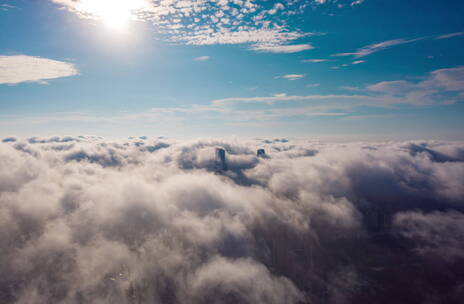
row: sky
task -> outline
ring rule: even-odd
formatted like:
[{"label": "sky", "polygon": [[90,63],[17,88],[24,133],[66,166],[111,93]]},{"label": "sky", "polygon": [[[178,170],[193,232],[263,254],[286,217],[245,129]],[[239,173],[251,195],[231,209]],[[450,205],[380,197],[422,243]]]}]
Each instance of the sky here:
[{"label": "sky", "polygon": [[167,136],[171,137],[264,136],[307,137],[325,139],[433,139],[464,140],[464,58],[462,51],[464,44],[464,1],[309,0],[255,1],[248,0],[184,1],[162,0],[40,0],[0,1],[0,136],[96,135],[114,137],[137,135]]}]

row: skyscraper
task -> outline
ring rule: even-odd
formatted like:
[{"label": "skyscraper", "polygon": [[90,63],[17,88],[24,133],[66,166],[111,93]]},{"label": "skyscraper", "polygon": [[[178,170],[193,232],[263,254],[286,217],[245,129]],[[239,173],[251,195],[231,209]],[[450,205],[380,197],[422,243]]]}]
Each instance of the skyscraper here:
[{"label": "skyscraper", "polygon": [[266,154],[264,149],[258,149],[257,152],[257,157],[266,157]]},{"label": "skyscraper", "polygon": [[222,148],[216,148],[215,159],[215,170],[218,171],[226,171],[227,169],[226,157],[225,150]]}]

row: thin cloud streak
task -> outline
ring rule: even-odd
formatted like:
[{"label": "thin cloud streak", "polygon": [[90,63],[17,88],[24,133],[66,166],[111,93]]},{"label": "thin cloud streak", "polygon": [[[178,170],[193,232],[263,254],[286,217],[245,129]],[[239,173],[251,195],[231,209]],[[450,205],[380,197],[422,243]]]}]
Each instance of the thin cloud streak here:
[{"label": "thin cloud streak", "polygon": [[423,36],[422,38],[410,39],[395,39],[372,44],[360,48],[354,52],[350,52],[333,54],[332,56],[340,57],[351,56],[354,58],[362,58],[367,56],[387,49],[394,46],[412,43],[418,41],[425,39]]},{"label": "thin cloud streak", "polygon": [[456,32],[454,33],[453,33],[442,35],[435,38],[439,40],[443,39],[446,39],[455,37],[462,36],[464,35],[464,32]]},{"label": "thin cloud streak", "polygon": [[331,61],[332,60],[326,59],[304,59],[306,60],[302,60],[302,62],[309,63],[319,63]]},{"label": "thin cloud streak", "polygon": [[194,61],[206,61],[210,59],[210,57],[208,56],[202,56],[194,58]]}]

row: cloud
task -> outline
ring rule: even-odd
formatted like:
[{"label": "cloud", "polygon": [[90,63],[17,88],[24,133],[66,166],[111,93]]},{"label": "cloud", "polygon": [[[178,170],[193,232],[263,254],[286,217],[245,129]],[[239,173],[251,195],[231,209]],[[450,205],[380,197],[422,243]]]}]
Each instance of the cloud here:
[{"label": "cloud", "polygon": [[250,49],[261,52],[282,53],[294,53],[315,48],[311,44],[306,44],[288,45],[289,42],[310,35],[306,33],[283,31],[279,29],[259,29],[247,28],[249,29],[234,31],[225,29],[218,32],[213,32],[209,30],[201,31],[193,35],[170,38],[179,41],[185,41],[187,44],[198,45],[231,44],[251,44]]},{"label": "cloud", "polygon": [[362,91],[362,89],[358,87],[352,86],[341,86],[338,88],[342,90],[353,91]]},{"label": "cloud", "polygon": [[47,80],[72,76],[77,75],[79,73],[77,69],[73,64],[44,58],[24,55],[15,55],[13,56],[0,56],[0,84],[17,84],[25,82],[29,82],[46,83]]},{"label": "cloud", "polygon": [[302,60],[302,62],[309,63],[318,63],[330,61],[331,60],[325,59],[305,59],[307,60]]},{"label": "cloud", "polygon": [[312,0],[312,1],[315,5],[330,4],[336,5],[337,8],[343,8],[348,6],[352,6],[351,7],[359,5],[365,2],[365,0],[320,0]]},{"label": "cloud", "polygon": [[[378,43],[371,44],[360,48],[353,52],[339,53],[331,55],[333,56],[340,57],[351,56],[354,58],[362,58],[367,56],[387,49],[395,46],[400,45],[407,44],[426,39],[430,39],[434,37],[420,37],[413,39],[403,39],[405,38],[389,40]],[[464,35],[464,32],[457,32],[438,36],[434,38],[438,40],[451,38]],[[358,60],[354,62],[359,62]]]},{"label": "cloud", "polygon": [[375,119],[373,120],[388,118],[394,118],[398,116],[399,115],[391,114],[379,114],[377,115],[374,114],[370,115],[354,115],[343,117],[344,120],[353,120],[357,121],[360,120]]},{"label": "cloud", "polygon": [[447,91],[454,91],[458,92],[460,91],[464,91],[464,66],[456,66],[458,67],[441,69],[433,71],[427,79],[419,83],[418,85],[423,88],[428,88],[439,89]]},{"label": "cloud", "polygon": [[[146,137],[112,140],[82,136],[74,138],[20,138],[0,143],[0,267],[9,274],[0,278],[0,292],[5,303],[153,302],[170,303],[308,303],[343,300],[351,304],[361,297],[368,302],[374,302],[380,297],[390,299],[399,294],[415,298],[420,304],[432,296],[456,302],[462,297],[459,288],[464,283],[461,275],[464,202],[464,142],[394,142],[326,143],[301,139],[279,139],[233,140],[211,139],[184,141]],[[215,172],[215,150],[218,146],[225,149],[229,171]],[[258,158],[255,151],[264,147],[268,158]]]},{"label": "cloud", "polygon": [[343,53],[339,53],[331,56],[351,56],[355,58],[360,58],[365,57],[374,53],[379,52],[394,46],[411,43],[414,42],[424,39],[425,38],[418,38],[414,39],[398,39],[390,40],[365,46],[361,48],[360,48],[354,52]]},{"label": "cloud", "polygon": [[464,67],[458,65],[458,67],[436,70],[430,73],[427,78],[417,83],[403,80],[393,81],[385,81],[374,84],[367,87],[368,91],[376,92],[391,96],[392,100],[397,98],[405,103],[420,105],[433,104],[450,104],[462,101],[464,89]]},{"label": "cloud", "polygon": [[439,40],[443,39],[446,39],[460,36],[464,35],[464,32],[453,32],[455,33],[451,33],[443,35],[438,36],[435,38]]},{"label": "cloud", "polygon": [[8,11],[13,9],[17,9],[17,7],[9,4],[0,4],[0,11]]},{"label": "cloud", "polygon": [[363,3],[364,3],[365,0],[358,0],[351,2],[351,4],[349,5],[354,6],[359,5]]},{"label": "cloud", "polygon": [[194,61],[206,61],[210,59],[210,57],[208,56],[202,56],[194,58]]},{"label": "cloud", "polygon": [[395,228],[400,235],[417,243],[416,250],[422,255],[436,255],[441,259],[445,259],[450,261],[459,260],[464,258],[464,249],[462,245],[464,241],[463,233],[464,229],[464,214],[456,211],[427,213],[421,212],[408,211],[397,214],[395,218]]},{"label": "cloud", "polygon": [[309,101],[312,100],[316,101],[319,100],[326,101],[332,99],[344,100],[369,99],[369,96],[357,95],[308,95],[304,96],[294,95],[289,95],[283,93],[272,96],[262,97],[234,97],[222,99],[213,100],[211,105],[218,106],[222,106],[233,103],[273,103],[282,101],[289,102]]},{"label": "cloud", "polygon": [[270,52],[273,53],[294,53],[312,49],[314,48],[313,46],[309,44],[287,45],[266,45],[262,44],[264,45],[256,45],[252,46],[252,49],[256,51]]},{"label": "cloud", "polygon": [[303,78],[306,76],[303,74],[287,74],[285,75],[280,76],[277,78],[280,78],[290,80],[298,80]]},{"label": "cloud", "polygon": [[221,257],[212,258],[212,261],[198,270],[192,279],[192,288],[196,294],[193,299],[198,298],[195,302],[204,303],[213,303],[221,299],[234,298],[245,303],[262,303],[263,299],[267,299],[265,303],[282,303],[286,302],[295,303],[300,300],[303,300],[303,296],[287,278],[277,278],[271,274],[269,270],[261,264],[256,263],[251,259],[227,260]]}]

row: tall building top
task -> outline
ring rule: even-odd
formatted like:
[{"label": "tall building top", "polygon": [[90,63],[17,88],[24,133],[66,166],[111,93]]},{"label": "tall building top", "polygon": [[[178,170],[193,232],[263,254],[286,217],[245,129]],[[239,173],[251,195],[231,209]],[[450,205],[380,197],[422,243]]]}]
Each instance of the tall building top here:
[{"label": "tall building top", "polygon": [[224,149],[222,148],[216,148],[215,153],[215,170],[218,171],[226,171],[227,169],[226,157],[226,153]]},{"label": "tall building top", "polygon": [[266,157],[266,154],[264,149],[258,149],[257,152],[257,157]]}]

